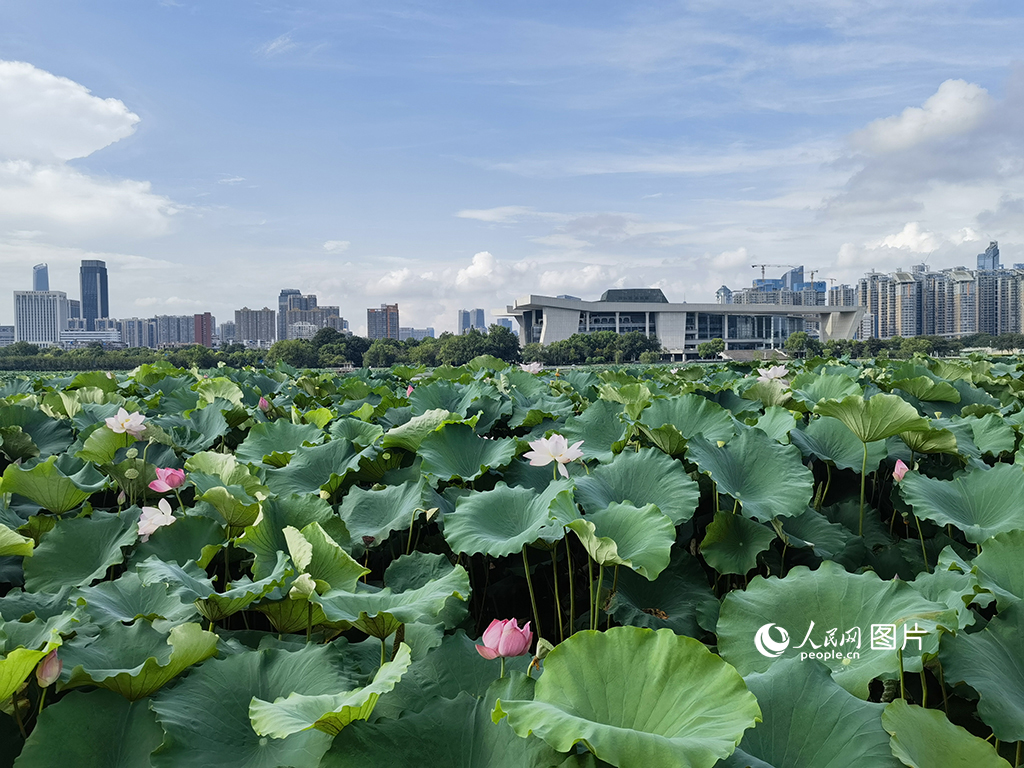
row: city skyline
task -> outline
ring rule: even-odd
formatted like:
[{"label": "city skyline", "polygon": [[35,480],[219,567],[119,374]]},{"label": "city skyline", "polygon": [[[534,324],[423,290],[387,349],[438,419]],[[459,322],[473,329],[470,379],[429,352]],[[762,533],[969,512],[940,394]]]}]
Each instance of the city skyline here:
[{"label": "city skyline", "polygon": [[[103,260],[110,270],[110,315],[125,316],[205,312],[230,318],[235,295],[250,306],[272,306],[281,284],[311,294],[362,323],[363,308],[398,302],[408,325],[453,331],[457,311],[471,302],[490,310],[529,292],[594,296],[609,286],[654,286],[689,302],[711,301],[720,284],[747,284],[752,263],[798,263],[849,284],[865,269],[925,261],[935,270],[966,264],[989,240],[1000,240],[1007,263],[1024,260],[1024,69],[1017,63],[1024,9],[1010,3],[960,4],[939,0],[842,5],[795,0],[782,4],[651,3],[643,7],[521,5],[456,11],[438,2],[352,7],[317,0],[256,8],[180,1],[133,5],[59,3],[56,8],[15,0],[0,8],[0,109],[12,117],[0,133],[0,267],[7,288],[29,288],[32,265],[48,263],[50,288],[73,294],[81,259]],[[11,290],[0,292],[0,324],[13,321]]]}]

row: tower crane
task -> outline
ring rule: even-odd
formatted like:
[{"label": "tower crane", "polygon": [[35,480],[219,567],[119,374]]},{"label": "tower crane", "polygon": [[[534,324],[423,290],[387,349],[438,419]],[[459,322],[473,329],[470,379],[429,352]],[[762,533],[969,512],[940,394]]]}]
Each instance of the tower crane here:
[{"label": "tower crane", "polygon": [[760,268],[762,277],[761,279],[764,280],[765,278],[765,272],[766,268],[770,267],[775,268],[784,268],[782,267],[795,268],[800,265],[788,264],[754,264],[750,266],[753,268]]}]

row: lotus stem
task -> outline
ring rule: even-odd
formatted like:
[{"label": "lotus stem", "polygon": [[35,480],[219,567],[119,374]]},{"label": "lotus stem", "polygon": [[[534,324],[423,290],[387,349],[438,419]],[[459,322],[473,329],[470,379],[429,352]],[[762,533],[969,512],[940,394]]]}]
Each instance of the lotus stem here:
[{"label": "lotus stem", "polygon": [[948,714],[948,703],[947,692],[944,679],[944,671],[940,660],[938,663],[939,675],[939,679],[943,700],[943,708]]},{"label": "lotus stem", "polygon": [[[613,572],[613,584],[611,593],[609,597],[609,608],[611,599],[617,592],[617,587],[619,572],[619,565],[615,564]],[[612,617],[610,611],[607,614],[606,630],[611,628]]]},{"label": "lotus stem", "polygon": [[552,549],[551,554],[553,577],[553,585],[555,602],[556,616],[556,621],[558,628],[559,643],[564,640],[563,618],[561,610],[558,583],[557,558],[557,547]]},{"label": "lotus stem", "polygon": [[307,600],[307,622],[306,643],[309,644],[311,640],[312,618],[312,603]]},{"label": "lotus stem", "polygon": [[719,501],[717,487],[717,483],[714,481],[712,481],[713,496],[715,513],[717,514],[719,511]]},{"label": "lotus stem", "polygon": [[46,695],[46,688],[41,688],[39,701],[38,708],[38,712],[37,717],[42,713],[44,706]]},{"label": "lotus stem", "polygon": [[923,668],[920,673],[920,677],[922,689],[922,697],[921,704],[922,708],[927,708],[927,684],[925,672]]},{"label": "lotus stem", "polygon": [[897,653],[899,665],[900,699],[906,700],[904,675],[903,656],[902,649],[898,649]]},{"label": "lotus stem", "polygon": [[178,502],[179,508],[184,514],[185,508],[179,492],[177,488],[174,488],[173,491]]},{"label": "lotus stem", "polygon": [[863,537],[864,518],[865,484],[867,457],[867,443],[863,441],[863,452],[862,469],[860,481],[860,504],[859,527],[859,535]]},{"label": "lotus stem", "polygon": [[[594,597],[593,561],[588,553],[588,572],[589,594],[590,611],[592,613],[595,602]],[[589,618],[590,625],[593,625],[593,617],[592,614]]]},{"label": "lotus stem", "polygon": [[17,692],[12,694],[13,712],[20,732],[24,741],[28,738],[21,716],[21,714],[17,696]]},{"label": "lotus stem", "polygon": [[601,593],[603,578],[604,567],[599,564],[598,569],[599,574],[598,579],[597,590],[593,616],[593,624],[592,629],[597,630],[599,627],[599,605],[601,598]]},{"label": "lotus stem", "polygon": [[1018,741],[1016,745],[1016,751],[1015,755],[1014,768],[1018,768],[1021,764],[1022,754],[1024,754],[1024,750],[1021,749],[1024,747],[1024,741]]},{"label": "lotus stem", "polygon": [[922,554],[926,571],[930,573],[930,569],[925,546],[925,542],[919,520],[916,514],[912,512],[918,532],[921,545]]},{"label": "lotus stem", "polygon": [[505,675],[505,668],[506,662],[505,657],[501,656],[500,659],[500,673],[499,677],[504,679]]},{"label": "lotus stem", "polygon": [[380,665],[383,666],[386,662],[386,638],[381,638],[381,648]]},{"label": "lotus stem", "polygon": [[825,486],[817,511],[820,511],[821,505],[824,504],[828,494],[832,477],[831,468],[831,463],[825,462],[827,473],[827,478]]},{"label": "lotus stem", "polygon": [[542,637],[541,626],[530,570],[527,554],[527,548],[525,545],[522,550],[522,554],[531,602],[534,618],[534,625],[536,632],[537,638]]},{"label": "lotus stem", "polygon": [[411,516],[409,533],[406,553],[407,555],[411,553],[412,544],[413,540],[413,532],[415,521],[416,515],[422,508],[415,508]]},{"label": "lotus stem", "polygon": [[570,601],[569,614],[569,625],[570,635],[574,633],[575,609],[575,597],[574,584],[573,567],[571,557],[571,546],[570,537],[566,535],[565,539],[566,545],[567,563],[569,583],[569,597]]}]

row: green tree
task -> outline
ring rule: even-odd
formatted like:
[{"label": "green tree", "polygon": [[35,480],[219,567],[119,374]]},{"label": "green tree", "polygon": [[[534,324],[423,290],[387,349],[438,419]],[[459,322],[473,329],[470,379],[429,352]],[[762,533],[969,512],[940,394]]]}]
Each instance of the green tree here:
[{"label": "green tree", "polygon": [[362,366],[367,367],[389,367],[399,362],[403,362],[404,349],[401,343],[394,339],[375,339],[362,357]]},{"label": "green tree", "polygon": [[298,339],[291,339],[275,342],[268,351],[266,357],[267,364],[272,366],[281,361],[298,368],[309,368],[318,366],[318,355],[309,341]]},{"label": "green tree", "polygon": [[522,356],[518,337],[509,329],[500,325],[492,324],[486,337],[485,353],[510,363],[517,363],[522,360]]},{"label": "green tree", "polygon": [[705,360],[717,358],[720,353],[725,351],[725,341],[720,338],[716,338],[709,341],[698,344],[698,354],[700,358]]}]

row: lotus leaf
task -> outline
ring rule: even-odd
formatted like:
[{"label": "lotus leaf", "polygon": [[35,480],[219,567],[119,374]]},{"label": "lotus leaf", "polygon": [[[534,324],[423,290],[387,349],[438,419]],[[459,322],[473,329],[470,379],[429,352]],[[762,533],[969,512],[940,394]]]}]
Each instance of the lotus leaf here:
[{"label": "lotus leaf", "polygon": [[640,508],[628,503],[612,503],[605,508],[568,523],[568,527],[574,531],[591,558],[600,565],[624,565],[652,581],[669,565],[670,550],[675,538],[675,528],[671,520],[650,503]]},{"label": "lotus leaf", "polygon": [[636,506],[653,504],[675,524],[690,520],[699,501],[699,490],[696,482],[691,479],[680,462],[653,448],[622,452],[609,463],[594,468],[588,476],[579,477],[576,481],[576,499],[588,513],[596,512],[616,502],[629,502]]},{"label": "lotus leaf", "polygon": [[869,443],[905,432],[925,430],[929,428],[927,419],[922,418],[914,407],[896,395],[886,394],[877,394],[869,399],[854,394],[839,400],[827,400],[819,402],[813,410],[820,415],[838,419],[863,443]]},{"label": "lotus leaf", "polygon": [[292,560],[301,573],[307,574],[314,580],[317,591],[325,592],[331,589],[354,590],[360,578],[370,572],[357,562],[334,541],[327,534],[320,524],[314,521],[301,530],[288,526],[283,531]]},{"label": "lotus leaf", "polygon": [[456,478],[468,481],[475,479],[490,469],[509,465],[516,453],[516,441],[509,439],[486,439],[478,436],[469,424],[448,424],[429,434],[422,441],[418,452],[422,460],[422,472],[428,477],[436,481],[446,482]]},{"label": "lotus leaf", "polygon": [[676,635],[668,628],[656,631],[634,627],[616,627],[605,632],[585,631],[574,634],[548,654],[532,700],[498,699],[494,713],[495,722],[504,717],[521,737],[534,733],[558,751],[565,752],[582,742],[596,757],[615,766],[645,765],[651,768],[709,768],[732,753],[746,730],[762,719],[757,702],[735,670],[694,639]]},{"label": "lotus leaf", "polygon": [[3,492],[18,494],[27,498],[53,513],[60,514],[74,509],[105,485],[106,480],[94,466],[65,454],[59,457],[53,456],[27,469],[14,464],[8,465],[3,475]]},{"label": "lotus leaf", "polygon": [[[790,431],[791,442],[799,447],[805,457],[813,456],[824,461],[830,461],[837,469],[851,469],[860,470],[863,457],[863,446],[860,440],[841,424],[832,419],[820,418],[812,420],[805,426]],[[867,470],[874,472],[886,455],[885,441],[876,441],[868,444]]]},{"label": "lotus leaf", "polygon": [[59,519],[54,529],[47,534],[36,549],[34,556],[25,561],[25,589],[31,592],[45,592],[57,590],[64,586],[84,586],[102,577],[110,566],[120,564],[125,559],[121,548],[132,545],[138,538],[137,526],[140,510],[134,508],[118,514],[97,511],[87,518]]},{"label": "lotus leaf", "polygon": [[303,446],[297,449],[291,461],[281,469],[268,469],[266,483],[272,492],[280,496],[295,494],[316,494],[323,490],[330,494],[340,488],[349,474],[358,471],[360,459],[366,456],[369,449],[359,450],[347,440],[332,440],[324,444],[311,447]]},{"label": "lotus leaf", "polygon": [[342,502],[340,514],[353,541],[357,544],[370,540],[368,547],[376,546],[386,541],[392,532],[410,529],[414,519],[425,513],[427,509],[439,507],[443,503],[422,477],[397,485],[390,485],[378,490],[365,490],[355,486],[348,492]]},{"label": "lotus leaf", "polygon": [[30,538],[22,536],[4,525],[0,524],[0,556],[17,556],[30,557],[33,555],[34,541]]},{"label": "lotus leaf", "polygon": [[264,463],[277,467],[285,466],[296,450],[304,445],[316,445],[323,442],[324,436],[321,429],[311,424],[297,425],[283,419],[254,425],[250,430],[246,438],[238,447],[235,454],[239,461],[258,465]]},{"label": "lotus leaf", "polygon": [[302,529],[316,521],[338,544],[348,546],[349,536],[344,524],[338,519],[329,503],[317,496],[309,495],[290,495],[265,501],[262,505],[260,519],[245,530],[237,540],[238,546],[256,555],[252,570],[254,578],[261,579],[269,575],[276,566],[279,551],[287,551],[287,542],[283,532],[287,526]]},{"label": "lotus leaf", "polygon": [[658,443],[659,438],[653,434],[666,427],[686,441],[699,433],[711,441],[727,441],[733,437],[735,430],[732,418],[724,408],[702,396],[694,394],[685,394],[677,398],[663,399],[656,400],[640,414],[639,421],[649,436]]},{"label": "lotus leaf", "polygon": [[1002,610],[1012,604],[1024,600],[1024,571],[1021,567],[1021,553],[1024,549],[1024,531],[1014,531],[999,534],[984,542],[981,553],[972,562],[981,586],[993,592],[996,596],[998,609]]},{"label": "lotus leaf", "polygon": [[622,405],[604,400],[599,400],[590,405],[578,416],[569,416],[559,431],[570,445],[583,440],[584,457],[588,460],[594,459],[601,463],[609,463],[625,444],[627,427],[620,417],[623,412]]},{"label": "lotus leaf", "polygon": [[79,605],[84,607],[94,622],[102,627],[120,623],[131,623],[141,618],[151,622],[158,631],[165,632],[175,625],[191,621],[199,617],[194,606],[183,602],[162,583],[143,584],[141,577],[135,572],[129,571],[115,580],[100,583],[94,586],[73,590],[68,597]]},{"label": "lotus leaf", "polygon": [[768,549],[777,536],[772,530],[745,517],[723,510],[716,513],[712,522],[708,526],[700,550],[708,564],[721,574],[735,574],[744,575],[757,566],[757,556]]},{"label": "lotus leaf", "polygon": [[881,719],[882,725],[891,736],[891,751],[903,764],[912,768],[932,768],[939,765],[950,768],[1010,768],[1009,763],[998,756],[992,745],[950,722],[942,712],[909,704],[904,699],[896,699],[886,707]]}]

